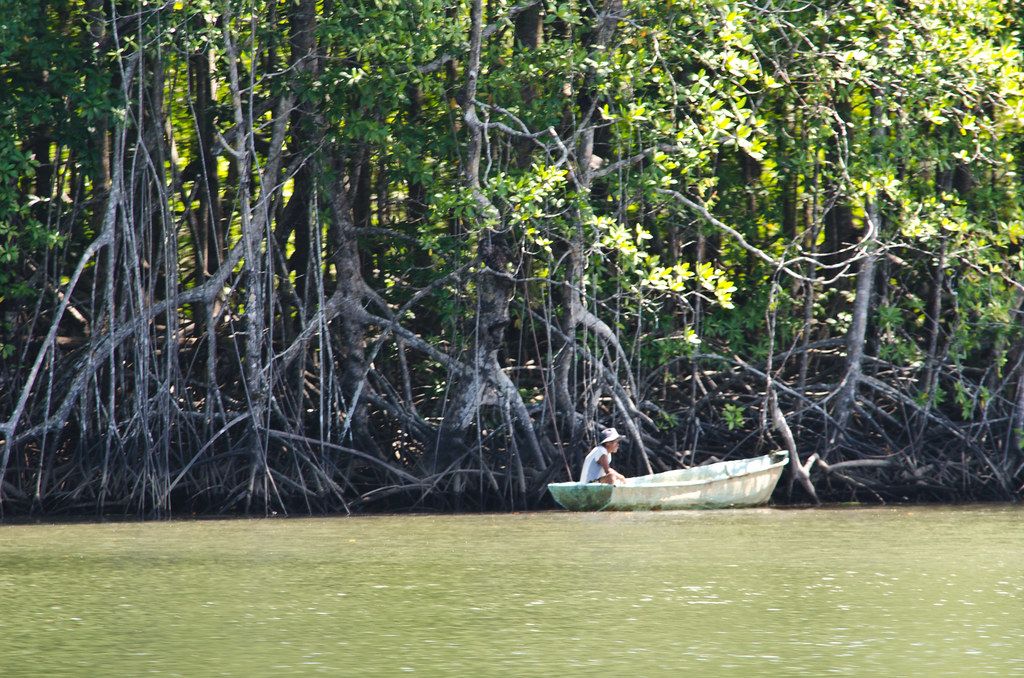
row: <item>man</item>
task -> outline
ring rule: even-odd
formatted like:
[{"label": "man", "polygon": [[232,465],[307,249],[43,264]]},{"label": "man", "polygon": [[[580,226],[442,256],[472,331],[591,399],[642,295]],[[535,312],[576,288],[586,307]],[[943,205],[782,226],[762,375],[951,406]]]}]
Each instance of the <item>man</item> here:
[{"label": "man", "polygon": [[596,482],[608,484],[621,484],[625,482],[625,477],[610,466],[611,455],[616,453],[621,437],[614,428],[606,428],[601,433],[599,444],[588,454],[584,461],[580,478],[580,482],[585,483]]}]

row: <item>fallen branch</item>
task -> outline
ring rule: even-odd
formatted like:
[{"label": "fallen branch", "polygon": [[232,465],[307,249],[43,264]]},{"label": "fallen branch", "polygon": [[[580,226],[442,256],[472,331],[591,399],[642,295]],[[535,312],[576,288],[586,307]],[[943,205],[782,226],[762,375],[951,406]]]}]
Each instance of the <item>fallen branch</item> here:
[{"label": "fallen branch", "polygon": [[790,471],[792,475],[812,498],[815,504],[821,504],[814,487],[809,478],[809,470],[817,456],[816,452],[809,460],[806,465],[801,463],[793,434],[787,422],[778,405],[777,397],[774,388],[769,387],[769,399],[773,428],[779,432],[790,454]]}]

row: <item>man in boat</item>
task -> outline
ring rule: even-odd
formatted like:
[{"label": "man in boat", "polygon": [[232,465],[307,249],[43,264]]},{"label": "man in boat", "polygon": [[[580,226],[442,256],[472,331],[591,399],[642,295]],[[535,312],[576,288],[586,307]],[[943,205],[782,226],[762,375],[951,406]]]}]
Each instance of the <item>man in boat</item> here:
[{"label": "man in boat", "polygon": [[580,483],[587,483],[596,482],[608,484],[621,484],[625,482],[625,477],[610,466],[611,456],[616,452],[621,438],[616,429],[611,427],[604,429],[601,433],[599,444],[588,454],[584,461],[580,478]]}]

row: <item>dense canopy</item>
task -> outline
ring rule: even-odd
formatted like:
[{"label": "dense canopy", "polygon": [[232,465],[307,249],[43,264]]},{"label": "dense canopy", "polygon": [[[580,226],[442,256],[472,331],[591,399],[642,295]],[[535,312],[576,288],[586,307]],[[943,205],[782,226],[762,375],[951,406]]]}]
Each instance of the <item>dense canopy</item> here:
[{"label": "dense canopy", "polygon": [[1017,500],[1024,484],[1024,193],[1020,176],[1024,157],[1024,9],[1010,0],[891,0],[726,2],[718,0],[345,0],[132,2],[0,0],[0,511],[4,514],[122,513],[154,517],[190,512],[304,513],[397,510],[507,510],[551,506],[545,483],[574,476],[601,426],[616,426],[626,437],[615,466],[630,475],[789,448],[794,461],[777,494],[780,502]]}]

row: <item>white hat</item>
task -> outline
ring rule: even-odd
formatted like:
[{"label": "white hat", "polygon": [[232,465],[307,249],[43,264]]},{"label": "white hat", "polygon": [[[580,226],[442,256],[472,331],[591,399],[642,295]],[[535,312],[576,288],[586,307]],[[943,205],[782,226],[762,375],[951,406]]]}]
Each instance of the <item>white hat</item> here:
[{"label": "white hat", "polygon": [[602,444],[620,439],[623,436],[620,436],[615,428],[611,427],[602,430],[600,442]]}]

